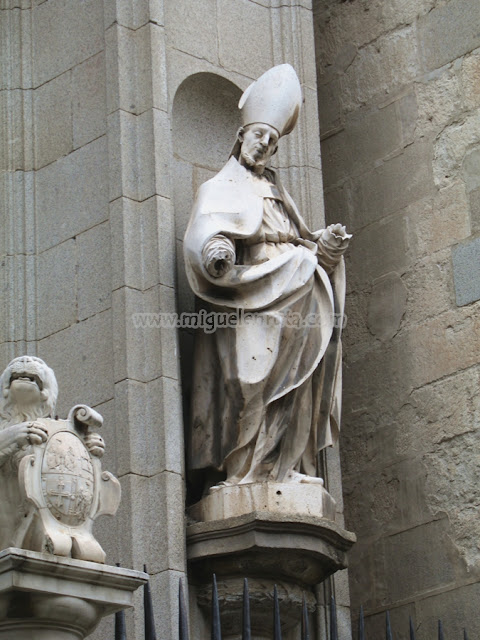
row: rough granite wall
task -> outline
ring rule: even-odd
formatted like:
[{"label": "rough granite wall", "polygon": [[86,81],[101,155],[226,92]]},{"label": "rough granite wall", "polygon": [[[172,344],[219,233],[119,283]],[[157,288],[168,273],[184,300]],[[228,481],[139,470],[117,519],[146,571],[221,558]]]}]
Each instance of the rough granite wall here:
[{"label": "rough granite wall", "polygon": [[415,619],[421,637],[434,637],[437,617],[444,620],[446,637],[460,637],[464,624],[472,637],[480,636],[480,619],[477,614],[480,591],[480,491],[479,400],[480,250],[480,5],[479,0],[314,0],[317,55],[318,89],[327,222],[343,220],[354,234],[348,261],[348,322],[345,334],[344,416],[341,448],[346,524],[360,538],[350,557],[350,586],[354,613],[364,604],[369,634],[383,634],[384,611],[389,608],[400,639],[407,637],[409,614]]}]

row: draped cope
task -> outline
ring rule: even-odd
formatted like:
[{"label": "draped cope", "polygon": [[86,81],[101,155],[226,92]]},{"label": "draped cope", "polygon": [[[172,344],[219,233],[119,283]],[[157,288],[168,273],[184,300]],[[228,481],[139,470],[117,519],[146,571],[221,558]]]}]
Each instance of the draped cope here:
[{"label": "draped cope", "polygon": [[[226,473],[227,482],[237,483],[271,479],[282,481],[288,472],[295,471],[312,476],[318,475],[317,454],[322,448],[334,444],[338,437],[341,405],[341,331],[345,290],[344,258],[336,261],[333,272],[319,249],[319,233],[309,231],[289,195],[281,185],[273,171],[267,170],[260,179],[232,157],[222,171],[200,188],[184,240],[187,276],[195,293],[212,312],[249,312],[251,321],[221,327],[209,334],[198,331],[196,338],[189,458],[190,470],[212,468]],[[214,254],[217,247],[225,249],[234,256],[235,264],[222,276],[214,277],[207,271],[202,256]]]}]

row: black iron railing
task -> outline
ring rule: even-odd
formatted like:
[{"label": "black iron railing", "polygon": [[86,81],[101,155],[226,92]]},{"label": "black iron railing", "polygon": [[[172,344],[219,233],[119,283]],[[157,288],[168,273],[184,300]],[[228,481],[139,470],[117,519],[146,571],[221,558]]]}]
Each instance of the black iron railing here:
[{"label": "black iron railing", "polygon": [[[152,598],[150,586],[148,582],[144,586],[144,618],[145,640],[157,640],[154,618]],[[188,621],[188,610],[186,602],[183,582],[180,578],[179,584],[178,603],[179,616],[178,621],[178,640],[190,640]],[[211,632],[211,640],[222,640],[219,599],[216,578],[214,574],[212,586]],[[248,581],[245,577],[243,591],[242,624],[242,640],[251,640],[251,629],[250,602]],[[273,611],[272,640],[282,640],[281,615],[277,588],[275,585],[273,596]],[[337,612],[335,600],[332,596],[329,609],[329,640],[343,640],[338,635]],[[115,614],[115,640],[127,640],[125,617],[125,613],[122,611]],[[304,595],[302,604],[301,625],[301,640],[310,640],[310,634],[307,604]],[[358,624],[358,640],[366,640],[364,612],[361,606]],[[385,618],[385,640],[393,640],[393,636],[390,615],[387,610]],[[409,617],[409,640],[416,640],[413,618]],[[442,621],[438,619],[438,640],[445,640]],[[463,629],[463,640],[468,640],[467,629]],[[378,637],[370,640],[380,640]]]}]

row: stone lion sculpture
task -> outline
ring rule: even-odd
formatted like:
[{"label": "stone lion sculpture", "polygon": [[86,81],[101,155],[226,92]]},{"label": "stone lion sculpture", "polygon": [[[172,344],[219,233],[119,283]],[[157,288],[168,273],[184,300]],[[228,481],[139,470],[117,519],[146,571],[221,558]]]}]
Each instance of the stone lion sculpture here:
[{"label": "stone lion sculpture", "polygon": [[120,499],[120,484],[114,476],[107,472],[102,472],[100,459],[103,455],[105,447],[103,440],[93,429],[100,428],[104,420],[97,412],[85,405],[75,405],[65,421],[54,417],[58,388],[54,372],[39,357],[23,356],[11,361],[0,378],[0,473],[2,509],[0,513],[0,549],[15,547],[104,563],[105,553],[92,534],[93,521],[101,514],[115,515]]}]

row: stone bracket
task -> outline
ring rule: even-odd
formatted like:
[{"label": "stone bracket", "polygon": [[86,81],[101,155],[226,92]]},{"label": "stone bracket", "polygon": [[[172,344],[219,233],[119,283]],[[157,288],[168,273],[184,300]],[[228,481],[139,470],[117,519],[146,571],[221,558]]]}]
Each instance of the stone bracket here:
[{"label": "stone bracket", "polygon": [[26,640],[33,637],[37,640],[51,640],[58,637],[66,640],[84,638],[95,629],[102,617],[133,605],[133,592],[148,581],[148,575],[137,571],[13,548],[9,548],[0,552],[0,640]]},{"label": "stone bracket", "polygon": [[269,574],[272,578],[288,580],[308,586],[312,586],[321,582],[334,572],[347,566],[346,553],[356,539],[354,534],[343,529],[332,521],[314,516],[275,514],[267,512],[254,512],[218,521],[198,522],[187,527],[187,555],[190,569],[201,581],[210,580],[213,572],[220,576],[228,575],[264,577]]}]

